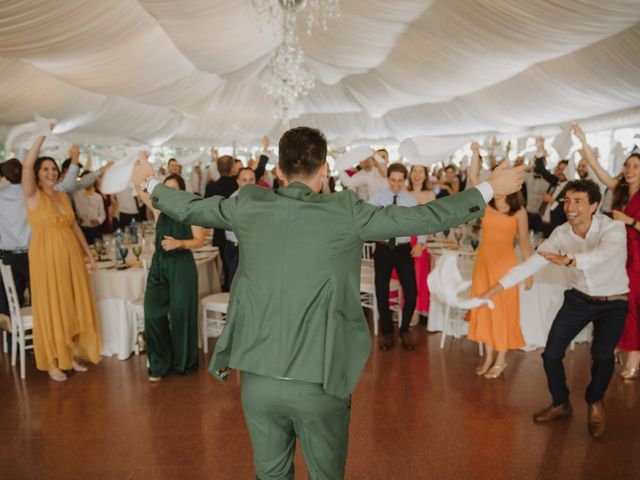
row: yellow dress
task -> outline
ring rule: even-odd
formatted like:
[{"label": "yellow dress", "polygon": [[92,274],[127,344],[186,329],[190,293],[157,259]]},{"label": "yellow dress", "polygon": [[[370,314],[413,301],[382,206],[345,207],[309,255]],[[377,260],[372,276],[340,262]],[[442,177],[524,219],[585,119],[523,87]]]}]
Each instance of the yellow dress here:
[{"label": "yellow dress", "polygon": [[72,228],[75,219],[69,199],[65,193],[55,192],[56,197],[64,206],[64,215],[44,192],[40,191],[38,207],[26,213],[33,233],[29,249],[29,265],[32,305],[34,321],[33,336],[36,365],[39,370],[48,371],[55,360],[62,371],[71,369],[74,356],[96,363],[100,360],[101,341],[99,323],[94,299],[81,248]]},{"label": "yellow dress", "polygon": [[[517,232],[517,219],[515,215],[511,216],[500,214],[488,208],[482,220],[482,240],[479,247],[472,278],[472,296],[477,296],[483,294],[499,281],[509,270],[517,264],[514,247],[514,242]],[[519,289],[517,285],[494,296],[492,300],[496,307],[492,310],[485,306],[471,310],[470,315],[468,338],[474,341],[483,343],[490,348],[500,352],[522,348],[525,344],[520,325]]]}]

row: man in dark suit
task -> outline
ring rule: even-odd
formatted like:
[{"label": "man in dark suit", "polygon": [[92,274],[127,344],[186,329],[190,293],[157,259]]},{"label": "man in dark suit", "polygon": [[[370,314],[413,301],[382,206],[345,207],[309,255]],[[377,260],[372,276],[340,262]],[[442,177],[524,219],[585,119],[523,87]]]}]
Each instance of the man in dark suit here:
[{"label": "man in dark suit", "polygon": [[279,166],[288,186],[275,191],[251,185],[244,186],[231,200],[216,196],[206,199],[159,184],[148,162],[134,167],[133,181],[149,191],[155,208],[183,223],[233,230],[241,247],[239,263],[230,297],[225,329],[217,341],[209,372],[220,378],[227,378],[230,367],[242,371],[242,404],[253,447],[257,478],[292,479],[295,447],[298,435],[311,479],[336,479],[344,477],[351,397],[371,349],[371,335],[360,302],[360,272],[363,241],[383,241],[396,237],[437,232],[482,216],[494,193],[505,195],[520,189],[524,168],[497,167],[489,180],[465,192],[420,206],[408,207],[393,205],[378,207],[368,204],[349,191],[323,195],[319,193],[328,173],[326,138],[319,130],[300,126],[286,132],[279,142]]},{"label": "man in dark suit", "polygon": [[568,164],[569,160],[561,160],[555,168],[552,175],[545,167],[546,163],[544,157],[540,158],[536,158],[536,173],[540,174],[549,184],[547,191],[543,196],[543,202],[539,211],[541,222],[540,228],[544,238],[548,238],[553,230],[558,226],[566,222],[567,218],[563,207],[565,188],[568,182],[564,172]]},{"label": "man in dark suit", "polygon": [[[205,191],[205,198],[216,196],[228,198],[238,189],[237,177],[232,174],[236,162],[232,156],[224,155],[217,159],[216,164],[220,176],[218,180],[207,183]],[[230,275],[229,264],[227,260],[228,256],[225,254],[226,240],[224,229],[215,228],[213,238],[212,245],[218,248],[223,263],[224,279],[222,287],[223,291],[229,291],[230,287]],[[261,154],[259,163],[255,171],[256,178],[260,178],[264,173],[269,157]]]}]

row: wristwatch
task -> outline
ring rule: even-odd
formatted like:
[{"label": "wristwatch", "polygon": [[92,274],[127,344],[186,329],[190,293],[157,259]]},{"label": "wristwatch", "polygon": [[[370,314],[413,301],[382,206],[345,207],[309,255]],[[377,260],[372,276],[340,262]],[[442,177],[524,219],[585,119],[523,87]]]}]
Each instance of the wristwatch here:
[{"label": "wristwatch", "polygon": [[629,225],[633,228],[636,228],[638,221],[635,219],[633,219],[632,223]]},{"label": "wristwatch", "polygon": [[139,186],[143,192],[148,193],[148,187],[151,180],[155,178],[156,177],[150,176],[141,181]]},{"label": "wristwatch", "polygon": [[575,265],[575,257],[572,255],[567,255],[567,257],[569,261],[566,263],[565,264],[566,267],[570,267]]}]

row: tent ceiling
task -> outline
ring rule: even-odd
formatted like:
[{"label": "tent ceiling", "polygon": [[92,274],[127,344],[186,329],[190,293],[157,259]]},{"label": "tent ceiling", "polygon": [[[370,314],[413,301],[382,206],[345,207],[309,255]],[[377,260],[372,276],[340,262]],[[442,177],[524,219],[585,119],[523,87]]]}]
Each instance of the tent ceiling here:
[{"label": "tent ceiling", "polygon": [[[309,37],[303,19],[299,19],[301,41],[309,67],[318,78],[317,87],[304,101],[305,114],[292,123],[318,126],[331,138],[350,132],[356,138],[400,140],[417,135],[441,136],[526,131],[540,126],[605,115],[620,112],[620,121],[628,121],[630,108],[640,108],[640,5],[638,0],[395,0],[341,0],[341,18],[331,20],[326,32],[316,28]],[[268,100],[260,86],[260,75],[279,39],[272,26],[257,17],[248,0],[112,0],[105,2],[74,0],[27,0],[0,3],[0,124],[7,127],[32,120],[33,112],[58,119],[66,131],[97,143],[102,139],[187,145],[258,141],[264,133],[278,134],[282,127],[269,113]]]}]

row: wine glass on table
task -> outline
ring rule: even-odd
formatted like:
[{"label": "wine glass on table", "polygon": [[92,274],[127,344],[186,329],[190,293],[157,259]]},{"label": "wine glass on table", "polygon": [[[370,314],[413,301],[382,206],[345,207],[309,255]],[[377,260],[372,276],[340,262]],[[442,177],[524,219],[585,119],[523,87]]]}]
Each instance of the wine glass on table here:
[{"label": "wine glass on table", "polygon": [[105,246],[104,242],[102,238],[96,238],[94,242],[94,247],[97,254],[97,260],[98,262],[102,261],[102,256],[105,252]]},{"label": "wine glass on table", "polygon": [[126,258],[129,252],[129,248],[125,245],[121,245],[119,248],[119,252],[122,259],[122,265],[125,265],[126,263]]},{"label": "wine glass on table", "polygon": [[138,243],[132,246],[132,251],[136,258],[137,263],[139,263],[139,259],[142,252],[142,245]]},{"label": "wine glass on table", "polygon": [[459,247],[460,247],[461,240],[463,236],[463,232],[461,228],[456,228],[454,231],[454,237],[456,240],[458,248]]}]

